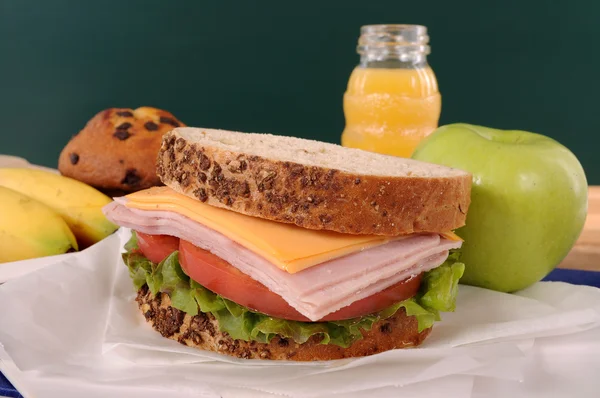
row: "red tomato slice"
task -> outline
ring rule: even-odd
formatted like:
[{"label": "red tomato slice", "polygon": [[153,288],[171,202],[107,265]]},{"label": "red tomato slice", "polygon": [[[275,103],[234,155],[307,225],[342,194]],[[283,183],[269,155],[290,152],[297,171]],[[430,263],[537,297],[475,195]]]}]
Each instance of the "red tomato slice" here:
[{"label": "red tomato slice", "polygon": [[155,263],[159,263],[179,248],[179,238],[168,235],[154,235],[144,234],[136,231],[138,242],[138,246],[139,248],[146,258]]},{"label": "red tomato slice", "polygon": [[[188,276],[208,289],[234,302],[251,309],[277,318],[301,321],[310,321],[287,303],[282,297],[271,291],[265,286],[237,269],[221,258],[186,241],[180,240],[179,248],[180,252],[179,259],[183,270]],[[393,304],[416,295],[420,285],[421,275],[414,278],[402,281],[378,293],[355,302],[350,305],[324,317],[321,321],[340,320],[363,316],[382,310]]]},{"label": "red tomato slice", "polygon": [[[176,250],[180,250],[179,259],[183,270],[191,278],[208,289],[234,302],[251,309],[277,318],[301,321],[310,321],[287,303],[282,297],[271,291],[262,284],[237,269],[221,258],[190,243],[172,236],[162,235],[149,235],[137,232],[138,240],[138,245],[142,253],[151,261],[158,263]],[[321,321],[340,320],[363,316],[379,311],[393,304],[416,295],[420,285],[421,275],[409,280],[402,281],[376,294],[358,301],[324,317]]]}]

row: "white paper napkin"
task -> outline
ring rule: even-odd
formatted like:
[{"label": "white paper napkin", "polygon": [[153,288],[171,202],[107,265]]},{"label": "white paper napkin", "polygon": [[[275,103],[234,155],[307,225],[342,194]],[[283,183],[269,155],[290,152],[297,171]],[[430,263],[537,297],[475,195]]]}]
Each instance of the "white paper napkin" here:
[{"label": "white paper napkin", "polygon": [[[163,338],[146,324],[133,299],[135,293],[119,254],[130,232],[121,228],[117,233],[87,250],[0,286],[0,342],[21,372],[15,377],[32,389],[36,397],[121,396],[125,397],[182,396],[279,396],[300,397],[377,395],[392,396],[400,391],[405,396],[422,396],[469,397],[485,386],[522,386],[538,374],[531,371],[532,354],[547,359],[563,353],[552,352],[552,347],[561,347],[556,341],[575,342],[587,333],[600,338],[600,289],[551,282],[539,283],[519,294],[511,295],[461,285],[456,313],[444,313],[442,322],[437,322],[431,335],[421,348],[391,351],[365,358],[311,363],[242,360],[190,348]],[[586,342],[585,349],[577,354],[585,364],[600,356],[600,347]],[[539,351],[540,342],[557,338],[547,351]]]}]

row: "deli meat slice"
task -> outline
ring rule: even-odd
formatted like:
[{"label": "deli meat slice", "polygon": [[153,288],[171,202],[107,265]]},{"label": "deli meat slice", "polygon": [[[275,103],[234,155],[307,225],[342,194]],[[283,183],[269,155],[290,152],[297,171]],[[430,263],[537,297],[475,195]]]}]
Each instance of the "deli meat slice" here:
[{"label": "deli meat slice", "polygon": [[108,219],[116,224],[148,234],[160,234],[176,236],[218,256],[279,295],[300,313],[311,320],[316,321],[356,301],[379,292],[398,282],[439,266],[447,259],[449,249],[459,248],[463,242],[444,239],[436,234],[418,234],[334,259],[293,274],[283,271],[262,257],[221,234],[178,213],[165,211],[150,211],[129,208],[125,206],[126,198],[117,198],[115,201],[105,206],[103,210]]}]

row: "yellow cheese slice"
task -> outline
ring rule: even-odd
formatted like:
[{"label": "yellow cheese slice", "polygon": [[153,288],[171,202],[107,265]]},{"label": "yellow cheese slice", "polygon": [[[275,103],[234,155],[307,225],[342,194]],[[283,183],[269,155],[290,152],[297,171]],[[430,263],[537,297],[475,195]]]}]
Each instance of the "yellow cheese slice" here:
[{"label": "yellow cheese slice", "polygon": [[[292,224],[281,223],[245,215],[228,210],[211,206],[176,192],[167,187],[155,187],[127,195],[126,207],[143,210],[172,211],[191,219],[226,236],[234,241],[268,260],[281,269],[290,273],[295,273],[326,261],[402,238],[397,236],[392,238],[374,235],[352,235],[329,231],[305,229]],[[450,232],[449,236],[459,238]]]},{"label": "yellow cheese slice", "polygon": [[455,241],[462,241],[464,240],[457,235],[453,232],[451,231],[449,232],[439,233],[439,235],[447,239]]}]

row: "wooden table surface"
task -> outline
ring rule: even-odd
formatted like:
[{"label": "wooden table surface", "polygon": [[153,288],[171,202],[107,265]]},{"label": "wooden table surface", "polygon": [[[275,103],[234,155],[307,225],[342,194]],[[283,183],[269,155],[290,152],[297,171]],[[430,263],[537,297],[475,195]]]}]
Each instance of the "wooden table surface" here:
[{"label": "wooden table surface", "polygon": [[564,268],[588,270],[600,271],[600,186],[590,186],[589,189],[588,215],[584,229],[575,246],[559,266],[560,268]]}]

